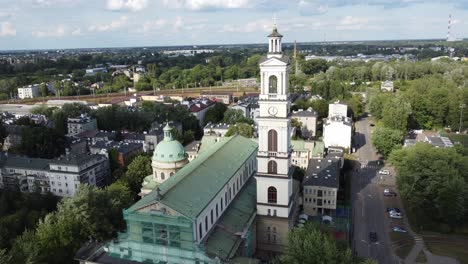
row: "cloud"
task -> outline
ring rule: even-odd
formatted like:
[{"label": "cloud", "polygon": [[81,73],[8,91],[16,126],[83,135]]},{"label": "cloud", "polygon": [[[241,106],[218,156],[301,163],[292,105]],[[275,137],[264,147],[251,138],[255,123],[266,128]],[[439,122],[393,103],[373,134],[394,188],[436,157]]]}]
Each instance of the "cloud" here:
[{"label": "cloud", "polygon": [[257,20],[249,22],[248,23],[243,25],[239,25],[227,24],[222,27],[220,31],[222,32],[241,33],[249,33],[258,31],[262,31],[267,32],[271,30],[273,26],[273,24],[272,20],[262,19],[261,20]]},{"label": "cloud", "polygon": [[328,10],[328,5],[326,4],[322,4],[314,2],[304,0],[300,0],[298,4],[299,12],[302,16],[318,15],[326,13]]},{"label": "cloud", "polygon": [[81,30],[81,28],[77,28],[71,32],[71,35],[74,36],[79,36],[84,35]]},{"label": "cloud", "polygon": [[62,37],[66,35],[67,33],[66,27],[64,25],[60,25],[55,28],[49,30],[43,31],[34,31],[33,30],[32,35],[39,38],[48,37]]},{"label": "cloud", "polygon": [[367,18],[361,18],[350,16],[346,16],[345,18],[340,21],[336,27],[336,30],[359,30],[363,28],[368,25],[369,21]]},{"label": "cloud", "polygon": [[146,8],[149,4],[148,0],[107,0],[107,4],[106,5],[107,9],[114,11],[134,11],[132,12],[140,11]]},{"label": "cloud", "polygon": [[164,0],[164,5],[171,8],[181,8],[198,11],[203,10],[231,9],[249,8],[253,6],[252,1],[246,0]]},{"label": "cloud", "polygon": [[106,24],[101,24],[93,25],[88,28],[89,31],[97,32],[101,32],[110,31],[123,27],[127,24],[128,21],[128,17],[126,16],[121,16],[119,19],[111,21],[110,23]]},{"label": "cloud", "polygon": [[16,34],[16,30],[13,25],[9,22],[3,22],[1,23],[0,24],[0,37],[13,36],[17,35]]},{"label": "cloud", "polygon": [[32,0],[32,2],[33,6],[46,7],[59,4],[68,4],[66,5],[74,4],[78,4],[76,3],[83,1],[81,0]]},{"label": "cloud", "polygon": [[175,21],[173,25],[173,30],[175,31],[179,31],[183,28],[184,24],[184,23],[183,19],[179,16],[177,16]]},{"label": "cloud", "polygon": [[157,20],[146,21],[143,25],[143,31],[145,32],[149,32],[155,30],[161,29],[162,28],[168,24],[168,21],[164,19],[155,19]]}]

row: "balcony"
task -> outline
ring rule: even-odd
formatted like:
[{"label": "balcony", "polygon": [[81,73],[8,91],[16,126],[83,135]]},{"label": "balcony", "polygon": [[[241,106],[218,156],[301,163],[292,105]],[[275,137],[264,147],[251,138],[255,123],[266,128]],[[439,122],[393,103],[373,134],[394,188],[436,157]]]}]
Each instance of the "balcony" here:
[{"label": "balcony", "polygon": [[284,152],[268,151],[258,151],[258,156],[270,157],[287,158],[289,157],[289,153],[288,152]]}]

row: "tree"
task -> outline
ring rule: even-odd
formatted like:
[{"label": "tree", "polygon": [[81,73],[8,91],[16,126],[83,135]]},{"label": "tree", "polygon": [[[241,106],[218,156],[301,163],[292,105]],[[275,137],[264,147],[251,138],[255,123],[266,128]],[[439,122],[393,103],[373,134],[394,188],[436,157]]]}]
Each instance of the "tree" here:
[{"label": "tree", "polygon": [[228,109],[224,114],[223,123],[231,124],[242,123],[246,123],[253,124],[253,120],[244,116],[244,112],[241,110],[232,109]]},{"label": "tree", "polygon": [[408,118],[411,112],[411,108],[410,104],[406,102],[404,98],[397,96],[384,105],[382,112],[382,121],[385,126],[392,129],[403,131],[407,131],[408,122]]},{"label": "tree", "polygon": [[237,134],[243,136],[247,138],[251,138],[253,135],[253,130],[252,126],[246,123],[236,123],[235,125],[231,125],[225,135],[227,137],[232,136]]},{"label": "tree", "polygon": [[463,157],[454,148],[435,148],[429,144],[423,143],[419,143],[411,147],[393,151],[389,160],[395,167],[397,171],[397,185],[403,199],[407,201],[409,208],[412,212],[418,213],[420,217],[431,219],[436,223],[445,223],[453,227],[463,222],[463,217],[467,217],[468,177],[468,157]]},{"label": "tree", "polygon": [[145,177],[152,174],[151,157],[146,155],[139,155],[133,159],[133,161],[129,164],[126,172],[123,178],[121,179],[125,185],[129,188],[133,195],[133,198],[137,196],[141,188],[143,180]]},{"label": "tree", "polygon": [[48,93],[48,91],[46,83],[41,83],[39,86],[39,92],[42,97],[46,97]]},{"label": "tree", "polygon": [[346,100],[346,102],[353,113],[353,118],[355,118],[355,119],[361,116],[364,112],[365,107],[362,96],[358,94],[354,94],[350,99]]},{"label": "tree", "polygon": [[214,106],[207,110],[206,114],[204,119],[205,123],[218,123],[222,120],[227,109],[227,107],[225,104],[221,103],[216,103]]},{"label": "tree", "polygon": [[372,136],[372,140],[373,144],[379,152],[386,158],[391,152],[394,149],[398,146],[401,146],[404,138],[404,132],[383,126],[380,124],[378,124],[375,129]]},{"label": "tree", "polygon": [[382,114],[385,103],[386,103],[391,100],[392,95],[388,93],[378,93],[377,95],[373,96],[371,96],[369,103],[369,110],[372,115],[378,119],[382,119]]},{"label": "tree", "polygon": [[315,100],[311,101],[310,105],[317,113],[319,117],[320,118],[324,118],[328,116],[328,103],[326,100],[320,99],[319,100]]},{"label": "tree", "polygon": [[288,235],[288,241],[287,246],[281,258],[281,262],[287,264],[310,263],[326,263],[330,264],[334,263],[338,264],[345,263],[353,263],[353,257],[350,249],[348,248],[339,247],[335,241],[332,238],[330,234],[323,232],[314,225],[308,222],[304,227],[292,229]]},{"label": "tree", "polygon": [[13,152],[30,157],[39,158],[54,158],[64,153],[66,141],[62,134],[61,136],[55,129],[39,126],[35,126],[33,127],[23,127],[21,130],[21,143],[17,146],[11,149]]},{"label": "tree", "polygon": [[320,72],[324,72],[328,69],[328,65],[326,60],[320,59],[312,59],[314,60],[309,60],[301,61],[300,65],[301,67],[301,71],[307,75],[310,75],[315,74]]}]

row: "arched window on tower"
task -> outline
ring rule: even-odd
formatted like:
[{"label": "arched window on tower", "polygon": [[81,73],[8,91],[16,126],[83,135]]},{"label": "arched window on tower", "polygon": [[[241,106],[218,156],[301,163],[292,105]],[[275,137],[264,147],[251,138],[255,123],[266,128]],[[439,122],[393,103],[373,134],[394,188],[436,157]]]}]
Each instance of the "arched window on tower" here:
[{"label": "arched window on tower", "polygon": [[268,151],[277,151],[277,134],[276,130],[272,129],[268,131]]},{"label": "arched window on tower", "polygon": [[277,190],[276,188],[271,186],[271,187],[268,188],[268,203],[277,203]]},{"label": "arched window on tower", "polygon": [[267,172],[270,174],[276,174],[277,172],[277,163],[274,161],[272,160],[268,162],[268,168]]},{"label": "arched window on tower", "polygon": [[164,172],[161,172],[161,180],[164,180],[165,179],[165,175]]},{"label": "arched window on tower", "polygon": [[274,75],[273,75],[269,77],[269,94],[276,94],[277,92],[277,77]]}]

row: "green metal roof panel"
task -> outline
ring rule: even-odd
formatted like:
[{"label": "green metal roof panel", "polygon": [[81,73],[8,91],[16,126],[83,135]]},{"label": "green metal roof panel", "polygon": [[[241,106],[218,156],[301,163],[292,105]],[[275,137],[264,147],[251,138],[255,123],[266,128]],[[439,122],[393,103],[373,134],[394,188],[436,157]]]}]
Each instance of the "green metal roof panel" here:
[{"label": "green metal roof panel", "polygon": [[223,259],[232,258],[237,249],[238,246],[241,241],[241,236],[236,234],[242,233],[249,223],[256,211],[256,181],[252,177],[233,201],[217,223],[215,228],[208,238],[205,245],[206,247],[206,253],[210,255],[215,255]]},{"label": "green metal roof panel", "polygon": [[314,148],[313,147],[312,155],[313,157],[322,156],[324,155],[325,147],[324,142],[322,141],[315,141]]},{"label": "green metal roof panel", "polygon": [[137,210],[152,204],[158,201],[165,205],[182,214],[192,218],[196,218],[206,206],[210,203],[212,199],[240,168],[245,162],[257,149],[258,145],[254,142],[241,136],[237,135],[232,137],[227,137],[201,153],[197,158],[193,160],[154,190],[139,201],[129,208],[129,210]]},{"label": "green metal roof panel", "polygon": [[295,150],[301,150],[305,149],[305,141],[303,140],[291,140],[292,149]]}]

